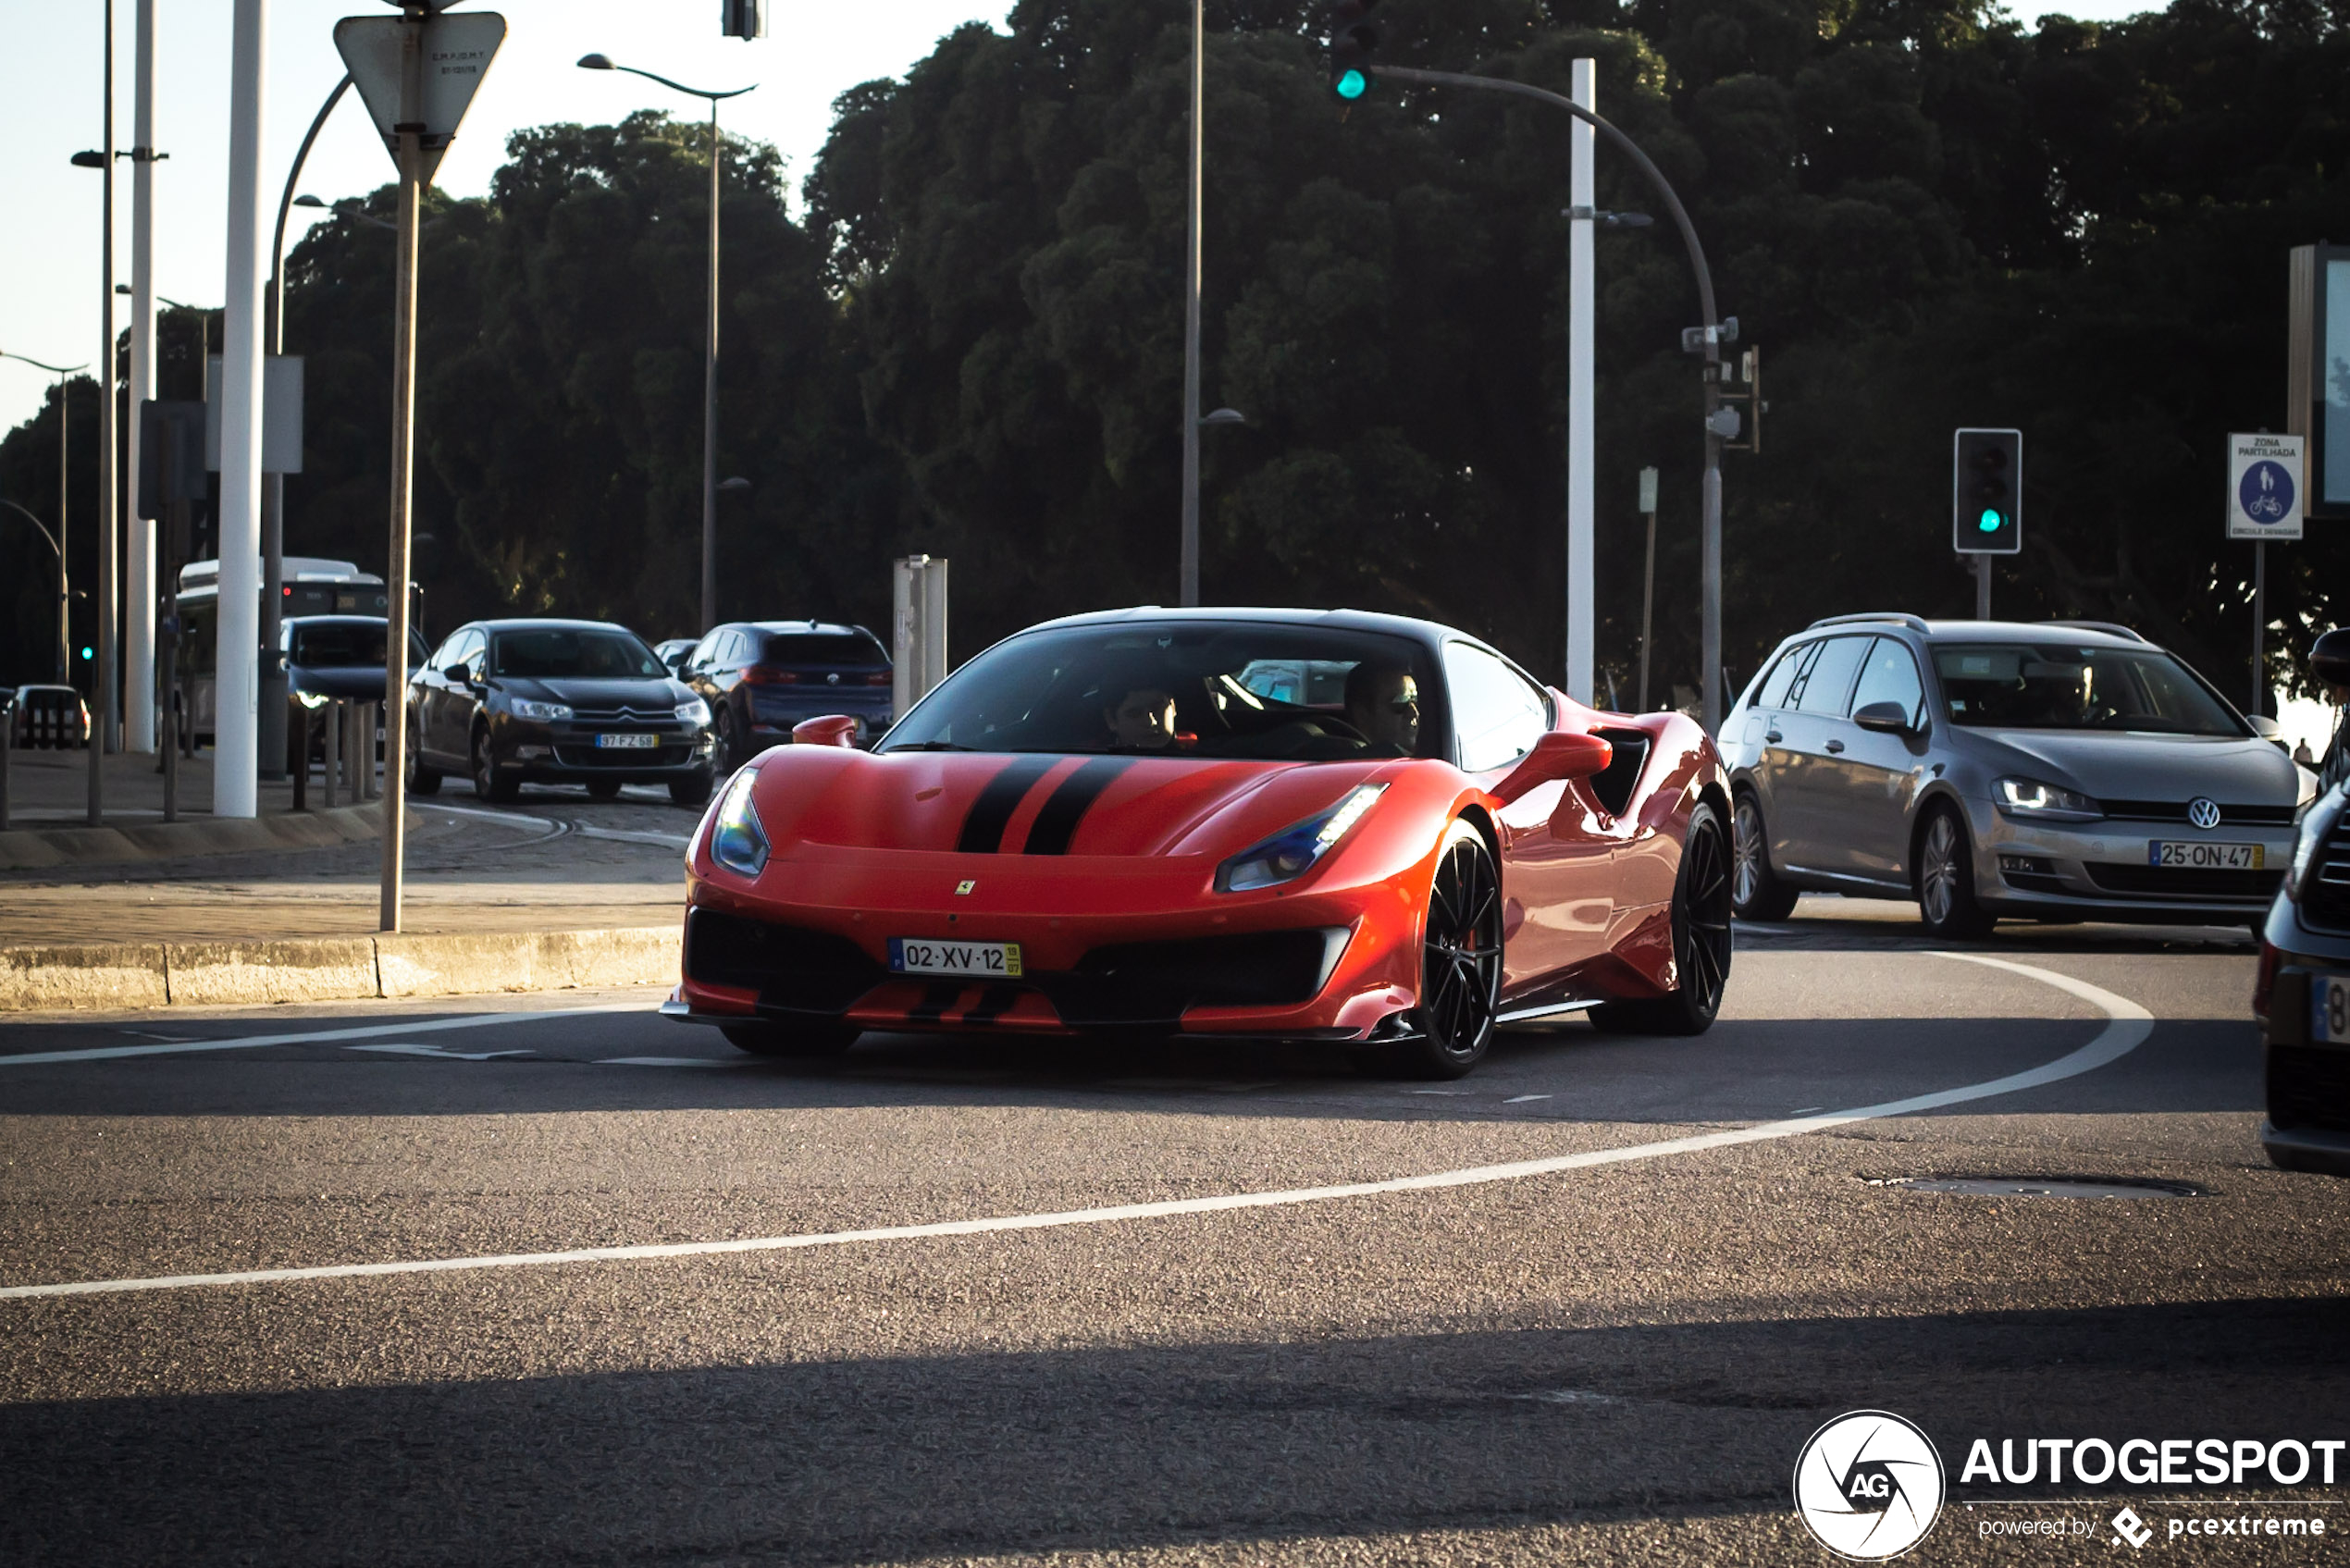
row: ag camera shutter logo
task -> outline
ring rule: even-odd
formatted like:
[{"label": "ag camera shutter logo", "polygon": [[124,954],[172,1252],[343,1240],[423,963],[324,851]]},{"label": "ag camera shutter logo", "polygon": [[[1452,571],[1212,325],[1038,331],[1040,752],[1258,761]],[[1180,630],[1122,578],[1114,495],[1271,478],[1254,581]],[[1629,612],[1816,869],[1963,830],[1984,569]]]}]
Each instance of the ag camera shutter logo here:
[{"label": "ag camera shutter logo", "polygon": [[1937,1519],[1946,1496],[1946,1475],[1937,1451],[1919,1426],[1889,1412],[1861,1410],[1837,1416],[1812,1434],[1799,1455],[1794,1478],[1794,1499],[1799,1517],[1822,1546],[1848,1560],[1874,1562],[1902,1555],[1925,1537]]}]

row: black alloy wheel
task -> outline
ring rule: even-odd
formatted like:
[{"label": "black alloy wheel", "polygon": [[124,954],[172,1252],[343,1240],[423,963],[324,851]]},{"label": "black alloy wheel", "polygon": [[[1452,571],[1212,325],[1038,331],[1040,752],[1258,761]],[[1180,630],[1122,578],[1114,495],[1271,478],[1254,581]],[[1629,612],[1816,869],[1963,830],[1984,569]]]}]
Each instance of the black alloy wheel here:
[{"label": "black alloy wheel", "polygon": [[840,1056],[851,1048],[862,1032],[857,1026],[846,1023],[810,1022],[784,1022],[763,1021],[723,1024],[720,1031],[728,1042],[748,1054],[770,1058],[813,1059]]},{"label": "black alloy wheel", "polygon": [[1735,867],[1729,839],[1714,806],[1701,802],[1690,815],[1670,911],[1677,982],[1676,990],[1662,997],[1614,1003],[1592,1008],[1589,1016],[1594,1027],[1605,1032],[1688,1036],[1705,1033],[1719,1014],[1733,958],[1732,905]]},{"label": "black alloy wheel", "polygon": [[1731,894],[1732,908],[1736,918],[1751,920],[1780,920],[1792,914],[1800,892],[1777,877],[1769,864],[1767,827],[1758,800],[1750,791],[1739,791],[1733,811],[1734,869]]},{"label": "black alloy wheel", "polygon": [[740,762],[734,733],[734,724],[730,710],[722,698],[715,724],[712,762],[712,772],[720,778],[730,777]]},{"label": "black alloy wheel", "polygon": [[485,726],[475,732],[471,751],[472,780],[476,796],[482,800],[494,803],[511,803],[519,797],[520,783],[495,766],[489,732]]},{"label": "black alloy wheel", "polygon": [[667,787],[674,804],[689,807],[699,807],[707,803],[713,790],[714,784],[712,768],[704,767],[683,778],[671,780]]},{"label": "black alloy wheel", "polygon": [[1503,906],[1495,863],[1482,835],[1468,821],[1453,821],[1440,849],[1424,926],[1420,1001],[1413,1015],[1417,1036],[1387,1048],[1387,1066],[1399,1076],[1449,1080],[1466,1075],[1487,1053],[1495,1029],[1503,973]]},{"label": "black alloy wheel", "polygon": [[424,765],[421,760],[419,727],[417,722],[412,718],[406,726],[406,739],[404,767],[405,785],[408,795],[429,796],[439,793],[444,775],[439,771]]}]

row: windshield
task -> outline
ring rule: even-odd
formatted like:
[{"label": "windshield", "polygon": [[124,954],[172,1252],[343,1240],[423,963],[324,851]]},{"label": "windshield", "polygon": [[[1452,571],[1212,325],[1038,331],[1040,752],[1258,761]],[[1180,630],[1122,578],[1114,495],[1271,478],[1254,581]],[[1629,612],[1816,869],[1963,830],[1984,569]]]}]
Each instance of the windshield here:
[{"label": "windshield", "polygon": [[569,628],[546,628],[497,633],[491,642],[490,673],[501,676],[544,679],[582,678],[621,679],[663,677],[669,672],[640,640],[624,632]]},{"label": "windshield", "polygon": [[1937,646],[1934,653],[1948,717],[1957,724],[1978,727],[2147,732],[2239,738],[2251,732],[2176,659],[2159,650],[2060,645]]},{"label": "windshield", "polygon": [[[360,621],[298,625],[293,632],[291,663],[308,667],[369,666],[380,668],[384,665],[388,632],[385,623]],[[412,634],[410,662],[420,663],[427,650]]]},{"label": "windshield", "polygon": [[1069,754],[1131,753],[1303,761],[1444,755],[1449,735],[1443,715],[1426,705],[1439,690],[1429,654],[1413,641],[1380,635],[1269,623],[1182,622],[1076,627],[1028,634],[994,648],[957,672],[892,732],[880,750],[942,749]]}]

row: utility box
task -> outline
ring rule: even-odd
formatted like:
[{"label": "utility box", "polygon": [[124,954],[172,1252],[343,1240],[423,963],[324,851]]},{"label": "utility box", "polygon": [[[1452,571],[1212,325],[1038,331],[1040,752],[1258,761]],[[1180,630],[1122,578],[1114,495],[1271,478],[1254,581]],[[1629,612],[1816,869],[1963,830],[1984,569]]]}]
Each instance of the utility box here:
[{"label": "utility box", "polygon": [[893,689],[895,716],[901,719],[921,698],[943,681],[947,672],[948,590],[948,562],[945,559],[915,554],[894,562],[893,602]]},{"label": "utility box", "polygon": [[767,34],[766,0],[722,0],[722,33],[725,36],[746,39],[764,38]]}]

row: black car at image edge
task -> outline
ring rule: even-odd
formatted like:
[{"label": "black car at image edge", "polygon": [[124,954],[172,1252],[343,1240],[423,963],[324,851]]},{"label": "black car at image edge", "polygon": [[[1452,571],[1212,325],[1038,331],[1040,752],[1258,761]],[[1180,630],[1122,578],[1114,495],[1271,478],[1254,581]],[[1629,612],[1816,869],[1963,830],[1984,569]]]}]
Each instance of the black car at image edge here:
[{"label": "black car at image edge", "polygon": [[409,787],[431,795],[449,772],[469,776],[478,797],[510,802],[525,783],[584,784],[592,796],[610,799],[625,784],[666,784],[674,801],[693,806],[706,802],[713,784],[709,706],[674,677],[640,636],[614,623],[566,620],[516,619],[468,623],[449,636],[410,683],[407,746]]}]

